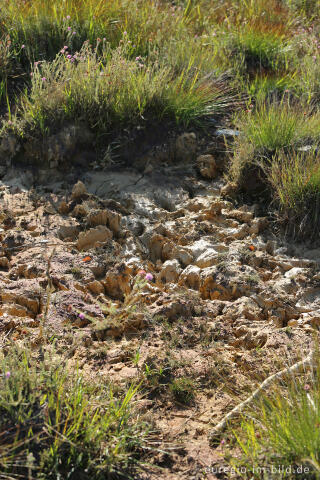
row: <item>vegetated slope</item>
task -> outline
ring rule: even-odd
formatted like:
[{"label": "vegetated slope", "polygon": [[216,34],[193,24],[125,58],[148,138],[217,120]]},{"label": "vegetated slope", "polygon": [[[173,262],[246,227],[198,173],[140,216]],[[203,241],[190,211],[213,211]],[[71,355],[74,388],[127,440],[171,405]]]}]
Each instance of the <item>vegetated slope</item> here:
[{"label": "vegetated slope", "polygon": [[[209,444],[209,434],[213,426],[266,377],[308,353],[319,325],[318,204],[319,82],[319,30],[317,2],[282,1],[262,2],[223,1],[147,2],[143,0],[108,2],[2,2],[0,13],[1,35],[1,172],[0,341],[2,346],[0,387],[0,472],[6,479],[20,474],[26,478],[106,478],[118,475],[140,478],[222,478],[220,468],[228,475],[238,467],[237,476],[261,478],[261,471],[252,469],[278,464],[300,465],[316,472],[319,467],[319,437],[312,433],[319,405],[317,375],[305,374],[276,388],[266,403],[253,406],[241,435],[240,421]],[[279,423],[278,412],[288,412],[293,401],[296,414]],[[293,441],[299,430],[301,448]],[[278,422],[279,435],[272,435]]]}]

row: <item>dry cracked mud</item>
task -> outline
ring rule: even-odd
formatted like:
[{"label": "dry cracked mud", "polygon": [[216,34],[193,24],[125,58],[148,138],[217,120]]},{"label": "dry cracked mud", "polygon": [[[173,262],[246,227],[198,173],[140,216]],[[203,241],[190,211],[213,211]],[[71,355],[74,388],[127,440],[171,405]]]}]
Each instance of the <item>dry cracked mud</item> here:
[{"label": "dry cracked mud", "polygon": [[[205,468],[223,464],[224,446],[210,447],[207,433],[230,409],[246,397],[261,380],[287,363],[292,363],[308,350],[314,334],[320,324],[320,295],[319,248],[310,248],[275,237],[267,218],[259,217],[257,205],[237,207],[223,196],[227,190],[211,155],[199,155],[197,161],[188,160],[170,164],[150,164],[142,174],[141,169],[112,167],[60,175],[49,169],[38,186],[32,172],[13,167],[7,171],[0,184],[1,207],[0,218],[0,344],[3,348],[9,341],[27,341],[36,348],[41,327],[61,342],[61,350],[66,349],[71,368],[78,368],[89,378],[93,377],[125,386],[148,369],[137,405],[142,416],[154,425],[159,453],[150,456],[150,463],[159,468],[144,478],[182,479],[223,478],[206,472]],[[169,387],[173,380],[181,377],[192,379],[194,387],[191,401],[187,405],[175,397]],[[142,282],[141,270],[153,275],[152,281]]]}]

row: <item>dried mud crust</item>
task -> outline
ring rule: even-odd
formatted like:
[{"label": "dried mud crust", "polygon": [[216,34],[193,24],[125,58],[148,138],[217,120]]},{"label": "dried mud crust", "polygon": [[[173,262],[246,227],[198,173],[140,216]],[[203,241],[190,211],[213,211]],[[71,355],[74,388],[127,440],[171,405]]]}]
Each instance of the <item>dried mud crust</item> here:
[{"label": "dried mud crust", "polygon": [[[87,171],[78,176],[74,173],[63,179],[48,177],[46,185],[32,187],[32,173],[16,169],[7,173],[1,184],[0,241],[0,343],[3,347],[10,341],[20,342],[26,339],[36,348],[39,330],[47,303],[49,307],[45,328],[57,339],[57,354],[66,355],[70,367],[78,365],[85,376],[113,382],[121,388],[134,380],[143,379],[141,393],[135,406],[157,433],[157,448],[168,453],[150,453],[147,460],[153,467],[143,478],[183,479],[222,478],[206,472],[206,468],[223,464],[223,446],[209,447],[208,431],[267,376],[282,367],[284,362],[292,363],[309,349],[313,333],[320,323],[320,276],[317,262],[320,251],[281,242],[272,236],[267,219],[256,216],[257,206],[236,208],[219,193],[224,186],[211,154],[186,162],[170,165],[150,163],[141,176],[141,169]],[[134,285],[141,269],[153,274],[153,281],[145,284],[133,294]],[[136,310],[125,306],[131,294]],[[48,275],[48,259],[53,252]],[[52,290],[47,289],[49,278]]]}]

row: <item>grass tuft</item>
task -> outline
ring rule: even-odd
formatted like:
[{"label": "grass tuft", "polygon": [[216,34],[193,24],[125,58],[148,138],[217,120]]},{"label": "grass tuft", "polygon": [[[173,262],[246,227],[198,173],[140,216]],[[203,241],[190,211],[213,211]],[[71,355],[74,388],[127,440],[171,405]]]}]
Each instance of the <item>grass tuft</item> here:
[{"label": "grass tuft", "polygon": [[43,362],[35,359],[27,348],[22,349],[11,347],[8,353],[1,361],[0,394],[0,469],[5,478],[32,478],[41,479],[72,478],[81,474],[82,478],[101,479],[113,472],[124,472],[131,466],[137,464],[147,433],[146,426],[140,421],[134,421],[131,411],[131,404],[138,387],[132,386],[122,398],[114,398],[111,387],[90,385],[77,372],[69,373],[64,366],[53,360],[52,355],[46,354]]},{"label": "grass tuft", "polygon": [[236,433],[237,444],[241,452],[240,458],[233,458],[232,463],[236,468],[240,478],[250,478],[259,479],[263,478],[278,479],[318,478],[320,471],[320,427],[319,422],[320,408],[319,359],[317,365],[312,368],[311,373],[300,378],[296,376],[287,380],[286,385],[280,386],[269,396],[265,396],[243,420],[241,427],[241,433]]}]

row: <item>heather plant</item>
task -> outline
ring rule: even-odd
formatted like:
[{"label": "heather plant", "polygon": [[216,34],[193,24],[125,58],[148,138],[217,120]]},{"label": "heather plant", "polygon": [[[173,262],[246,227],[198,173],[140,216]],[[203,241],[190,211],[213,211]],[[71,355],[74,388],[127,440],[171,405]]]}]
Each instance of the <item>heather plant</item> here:
[{"label": "heather plant", "polygon": [[149,64],[145,57],[138,56],[134,59],[128,58],[127,51],[131,45],[124,39],[117,49],[111,49],[107,43],[101,42],[102,54],[98,54],[100,42],[94,50],[86,43],[79,52],[69,54],[69,47],[65,46],[53,61],[35,62],[31,75],[31,88],[22,95],[13,123],[20,135],[45,135],[62,124],[74,119],[86,121],[90,128],[98,132],[110,132],[116,128],[141,122],[143,118],[161,120],[166,118],[180,124],[187,125],[192,122],[198,122],[210,115],[221,114],[232,105],[232,99],[226,88],[211,78],[200,78],[197,69],[193,68],[192,62],[176,76],[173,68],[156,62]]}]

